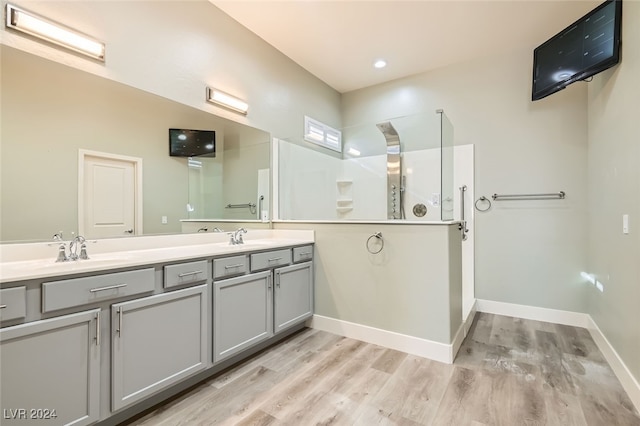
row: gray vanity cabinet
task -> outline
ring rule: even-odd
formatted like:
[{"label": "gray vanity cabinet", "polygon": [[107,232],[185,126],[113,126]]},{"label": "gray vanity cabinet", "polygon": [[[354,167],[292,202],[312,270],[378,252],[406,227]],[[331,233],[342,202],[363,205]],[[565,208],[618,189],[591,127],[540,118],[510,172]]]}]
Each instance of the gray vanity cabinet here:
[{"label": "gray vanity cabinet", "polygon": [[277,269],[274,272],[274,332],[277,333],[299,323],[312,316],[313,310],[313,276],[312,261],[303,263]]},{"label": "gray vanity cabinet", "polygon": [[144,399],[148,396],[208,367],[208,326],[208,285],[202,285],[181,290],[156,295],[112,305],[112,410],[114,411]]},{"label": "gray vanity cabinet", "polygon": [[271,270],[214,282],[213,309],[214,317],[213,321],[214,351],[214,363],[223,360],[273,336]]},{"label": "gray vanity cabinet", "polygon": [[99,419],[100,365],[100,309],[95,309],[78,313],[7,327],[0,330],[1,403],[3,425],[26,425],[59,424],[89,425]]}]

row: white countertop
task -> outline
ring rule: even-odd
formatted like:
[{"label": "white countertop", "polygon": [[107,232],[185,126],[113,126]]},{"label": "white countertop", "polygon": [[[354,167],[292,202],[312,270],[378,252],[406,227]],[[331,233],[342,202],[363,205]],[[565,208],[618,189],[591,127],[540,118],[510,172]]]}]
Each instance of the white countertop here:
[{"label": "white countertop", "polygon": [[[255,235],[244,238],[246,243],[239,245],[230,245],[226,236],[203,236],[203,234],[192,234],[193,238],[189,239],[185,235],[154,237],[139,237],[150,241],[136,241],[132,245],[128,239],[120,239],[115,243],[110,240],[100,240],[95,244],[89,244],[87,248],[89,259],[63,262],[56,262],[57,246],[51,248],[50,244],[44,243],[30,244],[34,256],[30,258],[24,254],[30,249],[24,245],[12,245],[15,247],[2,247],[3,260],[0,264],[0,283],[4,283],[42,278],[49,278],[67,275],[103,271],[162,263],[186,261],[201,258],[230,255],[238,253],[281,248],[314,242],[313,231],[249,231]],[[51,256],[46,257],[41,255],[43,245],[48,247]],[[113,251],[119,241],[122,249]],[[136,245],[135,249],[126,250],[126,246]],[[106,247],[112,251],[105,251]]]}]

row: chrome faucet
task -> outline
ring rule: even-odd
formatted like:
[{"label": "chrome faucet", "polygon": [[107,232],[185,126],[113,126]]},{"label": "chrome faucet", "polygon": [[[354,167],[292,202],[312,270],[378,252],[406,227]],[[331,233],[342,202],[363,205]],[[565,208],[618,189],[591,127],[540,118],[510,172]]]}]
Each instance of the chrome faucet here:
[{"label": "chrome faucet", "polygon": [[[78,235],[70,242],[69,249],[70,254],[68,259],[75,261],[79,259],[87,259],[89,258],[86,251],[86,240],[82,235]],[[80,255],[77,254],[78,244],[80,247]]]},{"label": "chrome faucet", "polygon": [[242,244],[244,243],[242,235],[243,233],[246,234],[247,232],[248,231],[244,228],[239,228],[239,229],[235,231],[234,235],[236,242],[236,244]]},{"label": "chrome faucet", "polygon": [[69,260],[66,254],[66,245],[63,239],[63,235],[61,230],[59,233],[55,233],[53,236],[53,240],[55,243],[59,243],[58,250],[58,255],[56,261],[57,262],[64,262]]},{"label": "chrome faucet", "polygon": [[80,248],[80,253],[79,258],[83,260],[88,260],[89,258],[89,257],[86,250],[86,242],[82,242]]},{"label": "chrome faucet", "polygon": [[244,243],[242,235],[242,233],[247,233],[247,230],[244,228],[239,228],[239,229],[233,232],[229,232],[228,235],[230,235],[230,240],[229,244],[231,245],[235,245],[242,244]]}]

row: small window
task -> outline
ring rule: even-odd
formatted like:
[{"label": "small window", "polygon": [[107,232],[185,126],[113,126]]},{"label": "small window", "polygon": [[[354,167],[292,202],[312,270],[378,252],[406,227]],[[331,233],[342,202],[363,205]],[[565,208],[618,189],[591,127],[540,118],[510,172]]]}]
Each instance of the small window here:
[{"label": "small window", "polygon": [[304,117],[304,139],[309,142],[313,143],[338,152],[342,152],[341,132],[340,131],[307,116]]}]

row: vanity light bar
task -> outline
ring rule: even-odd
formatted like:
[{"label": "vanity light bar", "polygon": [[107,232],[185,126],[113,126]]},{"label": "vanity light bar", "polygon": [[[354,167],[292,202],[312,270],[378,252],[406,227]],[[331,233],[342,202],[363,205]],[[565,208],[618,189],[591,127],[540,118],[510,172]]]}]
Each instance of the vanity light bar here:
[{"label": "vanity light bar", "polygon": [[212,103],[220,105],[224,107],[232,110],[239,113],[246,115],[248,111],[248,104],[244,101],[236,97],[224,92],[214,88],[207,87],[206,101]]},{"label": "vanity light bar", "polygon": [[104,62],[105,54],[105,44],[86,35],[78,32],[72,29],[7,3],[6,10],[6,27],[16,30],[79,53]]}]

